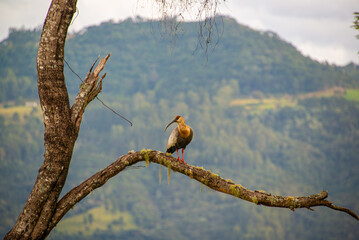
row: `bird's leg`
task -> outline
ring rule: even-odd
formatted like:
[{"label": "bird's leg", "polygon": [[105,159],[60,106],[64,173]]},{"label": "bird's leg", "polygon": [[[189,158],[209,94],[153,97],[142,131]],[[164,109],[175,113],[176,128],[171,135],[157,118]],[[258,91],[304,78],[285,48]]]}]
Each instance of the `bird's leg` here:
[{"label": "bird's leg", "polygon": [[186,162],[184,160],[184,152],[185,148],[182,148],[182,162],[186,164]]},{"label": "bird's leg", "polygon": [[178,156],[177,159],[178,160],[180,161],[178,150],[179,149],[176,149],[177,155]]}]

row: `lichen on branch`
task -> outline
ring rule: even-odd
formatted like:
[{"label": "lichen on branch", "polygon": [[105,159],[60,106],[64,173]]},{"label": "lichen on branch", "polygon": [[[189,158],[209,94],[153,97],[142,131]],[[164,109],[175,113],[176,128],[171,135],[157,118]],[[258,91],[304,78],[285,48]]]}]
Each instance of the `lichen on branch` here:
[{"label": "lichen on branch", "polygon": [[56,213],[52,221],[54,225],[61,220],[62,216],[78,202],[95,189],[105,184],[108,180],[122,171],[127,167],[135,164],[139,162],[146,161],[158,164],[165,167],[170,171],[178,172],[198,181],[210,188],[256,204],[270,207],[287,208],[293,211],[299,208],[305,208],[313,211],[312,207],[323,206],[336,210],[344,212],[359,220],[359,216],[349,209],[336,206],[331,202],[325,199],[329,196],[327,191],[323,191],[314,195],[297,197],[275,195],[259,190],[251,190],[244,187],[240,184],[235,184],[232,180],[225,179],[214,173],[201,167],[198,167],[182,163],[172,156],[168,156],[164,153],[148,149],[144,149],[137,152],[131,151],[127,154],[122,156],[106,168],[100,171],[66,194],[58,203]]}]

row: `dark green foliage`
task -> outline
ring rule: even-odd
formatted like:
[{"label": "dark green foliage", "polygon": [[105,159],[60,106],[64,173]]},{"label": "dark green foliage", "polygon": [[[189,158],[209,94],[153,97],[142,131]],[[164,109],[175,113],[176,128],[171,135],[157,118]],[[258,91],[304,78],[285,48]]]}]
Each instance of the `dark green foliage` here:
[{"label": "dark green foliage", "polygon": [[37,170],[40,166],[42,162],[41,157],[44,151],[43,148],[43,123],[37,118],[32,115],[27,117],[24,123],[17,118],[15,113],[10,123],[7,123],[0,114],[0,202],[0,214],[2,217],[0,228],[1,236],[3,236],[12,224],[15,216],[18,215],[33,186],[35,179],[36,181]]},{"label": "dark green foliage", "polygon": [[[12,69],[15,75],[21,77],[25,76],[36,79],[36,55],[38,47],[38,43],[40,36],[41,31],[38,29],[33,30],[15,29],[10,29],[9,37],[0,43],[0,72],[3,73],[8,69]],[[3,76],[3,74],[0,75]]]},{"label": "dark green foliage", "polygon": [[[105,70],[108,74],[100,97],[114,109],[133,121],[133,128],[95,101],[86,110],[79,137],[76,143],[68,179],[64,191],[67,191],[130,150],[153,149],[164,151],[170,131],[163,133],[164,127],[176,115],[182,115],[194,130],[194,138],[186,151],[185,159],[190,164],[203,167],[246,187],[283,195],[306,195],[328,190],[331,201],[359,212],[358,200],[359,112],[358,102],[348,101],[341,97],[302,99],[294,106],[261,111],[256,114],[242,107],[229,105],[231,100],[251,94],[260,99],[272,94],[285,93],[295,94],[328,88],[333,86],[358,87],[358,66],[353,64],[343,67],[321,64],[303,56],[291,45],[283,41],[275,33],[254,31],[228,18],[224,18],[224,32],[214,51],[209,51],[208,62],[202,50],[195,51],[198,42],[195,23],[183,23],[184,34],[172,49],[170,41],[160,37],[157,22],[135,22],[128,20],[118,23],[107,22],[72,36],[67,42],[66,59],[80,76],[84,76],[95,57],[113,52]],[[321,208],[313,212],[301,209],[293,213],[289,210],[262,207],[210,191],[187,177],[172,172],[170,186],[164,181],[167,171],[162,168],[162,185],[158,184],[158,166],[153,164],[146,169],[143,162],[140,168],[130,168],[112,179],[104,186],[78,204],[64,219],[83,213],[94,207],[103,206],[111,211],[130,212],[137,229],[117,232],[112,230],[122,223],[120,219],[112,222],[107,231],[97,231],[92,237],[83,232],[68,235],[61,230],[61,222],[49,238],[53,239],[343,239],[355,239],[359,234],[357,222],[344,214]],[[24,120],[14,115],[11,120],[0,118],[0,193],[1,237],[16,219],[30,191],[42,159],[42,122],[32,114]],[[6,41],[15,43],[11,48],[3,42],[1,46],[0,59],[14,58],[5,63],[0,84],[8,86],[10,77],[19,86],[24,86],[21,79],[30,78],[32,87],[36,86],[35,72],[28,73],[24,71],[35,57],[36,51],[22,48],[35,32],[21,30],[12,32]],[[70,94],[76,94],[80,81],[66,68],[67,83]],[[23,87],[18,87],[11,97],[7,95],[1,101],[13,100],[19,93],[24,99],[35,98],[35,93],[22,94]],[[22,62],[27,54],[34,54],[22,71],[14,62]],[[25,41],[15,45],[16,34],[24,34]],[[6,54],[20,48],[23,54]]]},{"label": "dark green foliage", "polygon": [[[350,87],[358,87],[359,67],[353,64],[343,67],[319,63],[301,55],[292,45],[285,42],[273,32],[259,32],[241,25],[229,18],[218,18],[218,31],[213,32],[220,41],[214,46],[210,45],[207,62],[203,50],[198,50],[197,23],[183,23],[181,27],[183,32],[173,47],[170,40],[161,37],[161,32],[158,22],[135,22],[131,19],[118,23],[106,22],[98,26],[89,27],[81,32],[68,38],[66,49],[66,59],[80,76],[84,77],[93,61],[99,54],[103,56],[112,51],[111,61],[107,64],[106,69],[109,74],[103,89],[104,94],[115,94],[123,98],[141,92],[151,90],[155,91],[157,100],[170,97],[174,88],[178,92],[191,90],[196,92],[200,89],[212,94],[218,87],[218,81],[234,79],[240,87],[240,95],[249,95],[254,91],[260,91],[265,94],[287,93],[294,94],[319,90],[335,86]],[[0,101],[11,100],[17,96],[28,98],[36,98],[36,52],[40,30],[12,30],[8,38],[0,43],[0,85],[3,92]],[[66,72],[68,88],[71,94],[76,93],[80,82],[66,67]],[[8,89],[17,88],[16,90],[4,91],[5,87]]]},{"label": "dark green foliage", "polygon": [[11,29],[8,38],[0,43],[0,102],[12,100],[16,100],[19,98],[29,98],[33,99],[37,97],[36,72],[36,56],[40,34],[40,30],[21,30]]}]

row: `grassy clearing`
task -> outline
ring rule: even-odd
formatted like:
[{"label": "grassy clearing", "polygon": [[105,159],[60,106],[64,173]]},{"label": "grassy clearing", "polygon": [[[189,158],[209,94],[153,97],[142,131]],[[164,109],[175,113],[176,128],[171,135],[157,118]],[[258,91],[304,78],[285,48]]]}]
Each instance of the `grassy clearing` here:
[{"label": "grassy clearing", "polygon": [[346,92],[345,96],[344,94],[345,99],[346,99],[350,101],[359,101],[359,89],[347,89]]},{"label": "grassy clearing", "polygon": [[232,106],[242,106],[247,105],[256,104],[260,103],[260,100],[259,99],[249,98],[240,98],[242,99],[237,99],[233,100],[230,104]]},{"label": "grassy clearing", "polygon": [[273,109],[290,106],[291,107],[295,107],[297,104],[296,100],[290,97],[286,96],[279,98],[269,98],[257,99],[253,98],[237,99],[233,100],[230,104],[232,106],[242,106],[247,110],[254,112],[266,110]]},{"label": "grassy clearing", "polygon": [[305,94],[301,94],[297,97],[300,99],[313,98],[333,97],[335,96],[338,97],[344,96],[345,92],[346,94],[346,89],[345,89],[341,87],[334,87],[329,89],[314,92],[310,92]]},{"label": "grassy clearing", "polygon": [[113,231],[132,230],[137,228],[134,222],[131,214],[127,212],[116,211],[110,210],[106,210],[104,206],[102,206],[91,209],[85,213],[81,214],[71,217],[63,219],[57,226],[55,230],[62,233],[73,234],[77,234],[81,233],[85,236],[89,236],[93,235],[95,231],[104,231],[109,230]]},{"label": "grassy clearing", "polygon": [[276,97],[258,99],[256,98],[246,98],[234,99],[230,104],[230,106],[242,106],[246,110],[252,113],[260,113],[265,110],[282,108],[285,107],[296,107],[298,99],[316,98],[331,97],[343,97],[348,100],[353,101],[359,101],[359,89],[346,89],[339,87],[333,87],[333,88],[320,91],[301,94],[296,96],[292,96],[287,94],[281,97],[275,98]]},{"label": "grassy clearing", "polygon": [[31,113],[32,109],[32,107],[22,106],[13,106],[15,107],[4,108],[0,108],[0,115],[2,115],[6,117],[11,117],[14,115],[12,114],[18,113],[18,114],[23,116],[24,115],[29,115]]},{"label": "grassy clearing", "polygon": [[0,116],[4,117],[6,121],[7,120],[11,120],[14,116],[16,113],[18,116],[20,121],[24,121],[24,117],[27,116],[31,115],[32,112],[34,115],[35,116],[41,118],[42,114],[41,113],[41,109],[38,105],[38,107],[26,106],[18,106],[6,107],[0,106]]}]

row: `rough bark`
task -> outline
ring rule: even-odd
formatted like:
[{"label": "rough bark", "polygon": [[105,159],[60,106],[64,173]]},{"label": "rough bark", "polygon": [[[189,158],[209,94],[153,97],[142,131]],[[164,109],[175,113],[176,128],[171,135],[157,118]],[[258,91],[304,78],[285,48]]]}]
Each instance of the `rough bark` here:
[{"label": "rough bark", "polygon": [[34,186],[22,212],[19,217],[13,229],[6,235],[5,239],[20,239],[39,238],[40,232],[42,228],[46,227],[46,223],[52,215],[53,210],[67,175],[68,167],[72,153],[74,139],[69,136],[73,136],[73,126],[70,122],[70,106],[66,87],[63,72],[64,45],[69,25],[76,7],[76,1],[54,0],[51,5],[44,25],[40,41],[37,60],[38,82],[39,96],[44,118],[45,131],[44,136],[45,151],[43,164],[39,170],[38,176]]},{"label": "rough bark", "polygon": [[[105,73],[100,79],[99,75],[110,56],[110,54],[101,60],[93,71],[94,64],[90,69],[84,81],[81,85],[77,96],[67,118],[62,118],[50,114],[44,110],[44,122],[48,121],[45,125],[45,157],[44,162],[40,169],[36,182],[28,200],[13,229],[6,235],[5,239],[44,239],[50,232],[53,227],[50,227],[53,218],[57,208],[58,198],[65,183],[75,141],[78,135],[83,114],[86,107],[98,94],[102,88],[102,81],[106,75]],[[43,97],[42,108],[48,109],[49,104],[51,104],[51,98],[46,95]],[[64,129],[58,129],[54,130],[53,128],[61,128],[62,124]],[[52,138],[46,137],[47,132]],[[51,141],[49,140],[57,136],[55,140]],[[60,109],[58,105],[55,109]]]},{"label": "rough bark", "polygon": [[51,4],[44,25],[40,40],[37,58],[38,87],[40,102],[43,113],[43,119],[45,128],[44,137],[45,152],[43,165],[40,168],[36,181],[22,212],[14,226],[11,230],[5,237],[5,239],[43,239],[48,233],[48,227],[55,211],[58,199],[66,180],[71,159],[74,145],[78,135],[83,113],[88,103],[94,99],[101,90],[104,74],[99,82],[99,75],[110,55],[100,61],[96,68],[92,71],[93,65],[80,88],[78,95],[72,107],[70,105],[63,72],[64,66],[64,49],[68,26],[76,9],[76,0],[54,0]]}]

